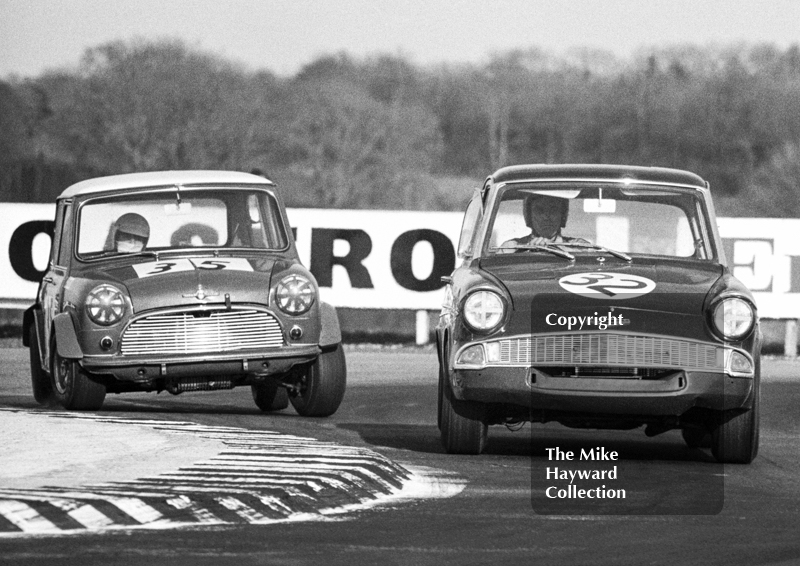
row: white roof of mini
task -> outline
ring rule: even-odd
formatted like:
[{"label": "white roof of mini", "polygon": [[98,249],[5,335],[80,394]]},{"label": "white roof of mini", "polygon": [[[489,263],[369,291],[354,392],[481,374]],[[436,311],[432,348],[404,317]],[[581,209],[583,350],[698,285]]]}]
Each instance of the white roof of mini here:
[{"label": "white roof of mini", "polygon": [[126,174],[102,177],[86,180],[72,185],[63,191],[58,198],[68,198],[80,195],[91,194],[124,189],[148,188],[181,185],[246,184],[274,185],[271,181],[261,176],[248,173],[229,171],[191,170],[187,171],[162,171]]}]

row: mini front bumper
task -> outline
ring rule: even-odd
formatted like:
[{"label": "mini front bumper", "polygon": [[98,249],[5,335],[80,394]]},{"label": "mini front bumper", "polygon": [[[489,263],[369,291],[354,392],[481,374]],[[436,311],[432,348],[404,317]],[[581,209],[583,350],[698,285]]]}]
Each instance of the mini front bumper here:
[{"label": "mini front bumper", "polygon": [[321,351],[316,344],[296,346],[285,346],[272,349],[254,350],[243,350],[221,353],[162,356],[122,356],[118,355],[98,356],[84,356],[80,361],[81,367],[92,373],[112,376],[118,380],[143,383],[160,378],[237,375],[278,375],[288,372],[293,366],[314,361]]}]

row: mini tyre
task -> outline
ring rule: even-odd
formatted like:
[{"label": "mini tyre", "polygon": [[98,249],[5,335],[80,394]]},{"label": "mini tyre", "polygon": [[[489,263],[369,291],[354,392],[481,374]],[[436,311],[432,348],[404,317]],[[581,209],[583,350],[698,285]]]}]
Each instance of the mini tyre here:
[{"label": "mini tyre", "polygon": [[41,360],[39,344],[35,325],[31,324],[29,331],[29,346],[30,362],[31,382],[33,395],[36,402],[42,405],[48,405],[52,403],[54,399],[52,383],[50,376],[41,366]]},{"label": "mini tyre", "polygon": [[53,395],[60,405],[67,410],[97,410],[101,408],[106,395],[106,390],[105,386],[90,379],[88,374],[76,361],[63,358],[58,354],[56,342],[54,338],[51,343],[51,371]]},{"label": "mini tyre", "polygon": [[735,413],[728,412],[720,414],[720,421],[711,433],[711,449],[714,456],[720,463],[727,463],[750,464],[757,455],[759,446],[760,406],[760,359],[757,358],[753,383],[753,403],[751,408],[745,412]]},{"label": "mini tyre", "polygon": [[290,396],[290,401],[299,415],[313,417],[326,417],[335,413],[340,405],[346,389],[346,364],[344,352],[340,343],[332,350],[322,352],[314,363],[310,365],[306,373],[298,385],[298,390],[296,396]]},{"label": "mini tyre", "polygon": [[440,433],[442,444],[447,452],[453,454],[468,454],[477,455],[482,453],[488,440],[488,426],[485,422],[485,406],[481,403],[459,400],[455,398],[450,385],[446,369],[440,371],[445,378],[441,387],[443,391],[442,400]]},{"label": "mini tyre", "polygon": [[262,383],[251,385],[251,390],[253,399],[257,407],[264,412],[269,412],[282,410],[287,408],[289,404],[289,398],[286,388],[279,386],[276,381],[271,379]]}]

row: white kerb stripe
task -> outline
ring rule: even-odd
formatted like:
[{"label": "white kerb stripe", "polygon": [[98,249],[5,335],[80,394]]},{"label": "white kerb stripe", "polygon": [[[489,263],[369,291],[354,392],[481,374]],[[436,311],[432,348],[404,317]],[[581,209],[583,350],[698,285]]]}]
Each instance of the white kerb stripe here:
[{"label": "white kerb stripe", "polygon": [[90,505],[77,503],[73,501],[62,501],[54,500],[50,502],[56,506],[67,512],[67,514],[87,528],[102,528],[115,524],[112,520],[95,508]]},{"label": "white kerb stripe", "polygon": [[206,509],[199,506],[189,499],[188,497],[181,495],[182,496],[167,500],[166,503],[180,510],[189,510],[200,523],[220,523],[224,522]]},{"label": "white kerb stripe", "polygon": [[136,498],[119,498],[116,497],[107,499],[108,501],[139,522],[145,524],[156,521],[164,517],[160,512],[144,502],[143,500]]},{"label": "white kerb stripe", "polygon": [[254,509],[245,504],[237,498],[230,497],[215,498],[221,505],[236,513],[238,515],[250,523],[265,522],[269,520],[269,519]]},{"label": "white kerb stripe", "polygon": [[61,530],[55,524],[43,517],[34,509],[23,502],[12,500],[0,501],[0,514],[19,528],[24,532],[36,532],[57,531]]}]

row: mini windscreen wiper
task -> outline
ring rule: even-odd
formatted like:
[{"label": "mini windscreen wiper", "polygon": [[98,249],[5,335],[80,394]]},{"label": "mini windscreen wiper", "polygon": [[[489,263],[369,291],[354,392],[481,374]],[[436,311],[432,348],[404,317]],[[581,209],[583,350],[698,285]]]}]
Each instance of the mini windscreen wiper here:
[{"label": "mini windscreen wiper", "polygon": [[85,253],[82,257],[88,260],[92,260],[111,257],[119,258],[120,257],[126,257],[149,256],[158,259],[159,255],[159,252],[150,250],[144,250],[137,252],[119,252],[115,250],[108,250],[100,252]]},{"label": "mini windscreen wiper", "polygon": [[494,249],[499,250],[528,250],[545,251],[574,262],[575,256],[553,245],[521,245],[517,246],[503,246]]},{"label": "mini windscreen wiper", "polygon": [[147,256],[154,257],[157,261],[159,258],[159,254],[162,252],[147,250],[142,250],[144,251],[135,252],[124,254],[119,255],[124,255],[128,257]]},{"label": "mini windscreen wiper", "polygon": [[614,256],[624,260],[628,262],[632,262],[632,258],[626,254],[622,252],[615,250],[610,249],[599,245],[586,242],[569,242],[564,244],[565,245],[570,247],[574,247],[589,248],[614,255]]}]

